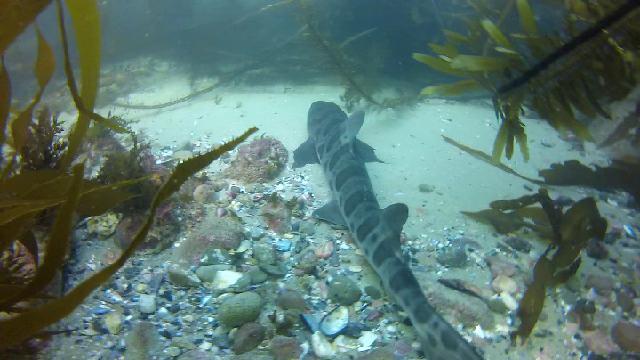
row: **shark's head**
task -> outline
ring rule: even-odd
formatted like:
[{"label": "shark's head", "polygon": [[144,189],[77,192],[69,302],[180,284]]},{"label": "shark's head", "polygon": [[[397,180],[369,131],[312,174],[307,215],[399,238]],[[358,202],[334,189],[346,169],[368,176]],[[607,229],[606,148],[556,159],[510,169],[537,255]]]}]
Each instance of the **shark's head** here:
[{"label": "shark's head", "polygon": [[325,102],[319,101],[313,103],[310,107],[308,113],[308,130],[309,138],[314,139],[322,135],[327,127],[337,127],[347,120],[347,115],[341,110],[339,106],[331,102]]}]

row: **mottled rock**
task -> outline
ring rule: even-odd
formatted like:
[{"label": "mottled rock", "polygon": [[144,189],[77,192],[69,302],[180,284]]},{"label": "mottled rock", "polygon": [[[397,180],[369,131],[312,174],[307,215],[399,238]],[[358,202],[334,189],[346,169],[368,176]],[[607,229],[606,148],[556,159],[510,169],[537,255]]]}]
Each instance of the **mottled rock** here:
[{"label": "mottled rock", "polygon": [[195,273],[201,281],[210,283],[214,281],[216,273],[219,271],[227,270],[231,270],[233,267],[230,265],[222,264],[217,265],[209,265],[201,266],[196,269]]},{"label": "mottled rock", "polygon": [[435,186],[423,183],[424,184],[419,184],[418,189],[420,192],[425,193],[430,193],[434,191],[435,191]]},{"label": "mottled rock", "polygon": [[303,234],[309,235],[313,235],[315,232],[316,225],[314,222],[308,221],[300,221],[299,226],[299,232]]},{"label": "mottled rock", "polygon": [[284,290],[280,291],[276,300],[276,305],[285,310],[292,309],[304,310],[306,308],[306,304],[304,299],[302,295],[298,292],[294,290],[286,289],[282,289]]},{"label": "mottled rock", "polygon": [[609,296],[613,290],[615,286],[615,280],[609,276],[603,275],[593,274],[589,274],[586,279],[585,284],[586,288],[594,288],[597,294],[603,296]]},{"label": "mottled rock", "polygon": [[348,306],[359,300],[362,294],[362,293],[357,283],[356,283],[348,277],[343,275],[335,275],[329,284],[328,294],[329,298],[341,305]]},{"label": "mottled rock", "polygon": [[282,143],[273,137],[265,136],[253,139],[250,143],[239,146],[236,156],[231,162],[229,167],[224,172],[225,176],[240,180],[249,183],[254,183],[267,182],[274,179],[284,168],[288,160],[288,152]]},{"label": "mottled rock", "polygon": [[278,335],[271,340],[269,351],[275,360],[295,360],[299,359],[302,353],[302,349],[298,341],[294,338],[287,337]]},{"label": "mottled rock", "polygon": [[241,354],[250,351],[256,347],[264,340],[265,336],[265,328],[261,325],[257,323],[251,322],[243,325],[237,330],[234,336],[232,350],[237,354]]},{"label": "mottled rock", "polygon": [[122,329],[122,313],[118,311],[116,311],[106,314],[104,320],[105,326],[109,332],[114,335],[118,334]]},{"label": "mottled rock", "polygon": [[490,256],[485,258],[485,261],[489,264],[493,279],[499,275],[504,275],[510,277],[514,276],[517,272],[517,266],[497,256]]},{"label": "mottled rock", "polygon": [[309,274],[314,272],[319,261],[319,259],[316,255],[315,250],[308,247],[301,252],[297,257],[297,261],[295,267],[304,273]]},{"label": "mottled rock", "polygon": [[214,212],[201,221],[190,236],[189,236],[181,243],[176,252],[178,259],[189,264],[195,264],[199,263],[201,258],[212,249],[220,249],[227,250],[236,249],[244,238],[244,228],[241,222],[235,218],[230,216],[220,217]]},{"label": "mottled rock", "polygon": [[621,348],[626,351],[640,353],[640,326],[639,326],[627,321],[620,321],[612,327],[611,334],[614,342]]},{"label": "mottled rock", "polygon": [[196,275],[177,266],[170,266],[167,271],[168,278],[170,282],[179,287],[196,287],[200,286],[201,282],[199,278]]},{"label": "mottled rock", "polygon": [[218,315],[218,319],[221,323],[230,328],[237,327],[246,323],[251,322],[257,319],[260,313],[262,304],[260,296],[253,292],[245,292],[226,298],[219,307]]},{"label": "mottled rock", "polygon": [[463,268],[467,266],[468,262],[468,258],[465,247],[460,244],[453,244],[450,246],[446,247],[439,252],[436,259],[442,266],[454,268]]},{"label": "mottled rock", "polygon": [[276,258],[274,249],[272,245],[268,243],[264,242],[256,242],[253,246],[253,256],[255,260],[256,258],[257,263],[261,265],[265,265],[274,264]]},{"label": "mottled rock", "polygon": [[505,292],[511,294],[516,293],[517,289],[517,283],[511,278],[504,275],[498,275],[491,283],[492,287],[496,293],[501,293]]},{"label": "mottled rock", "polygon": [[605,356],[618,351],[618,347],[607,334],[598,329],[594,331],[587,331],[583,332],[584,343],[589,350],[598,355]]},{"label": "mottled rock", "polygon": [[141,313],[150,314],[154,313],[156,310],[156,295],[140,294],[139,299],[139,309]]}]

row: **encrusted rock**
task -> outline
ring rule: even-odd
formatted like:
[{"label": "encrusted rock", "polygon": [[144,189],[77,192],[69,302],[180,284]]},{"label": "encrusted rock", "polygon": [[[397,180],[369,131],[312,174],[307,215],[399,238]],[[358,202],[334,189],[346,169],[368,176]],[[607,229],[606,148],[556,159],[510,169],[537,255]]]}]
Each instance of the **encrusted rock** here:
[{"label": "encrusted rock", "polygon": [[261,325],[257,323],[251,322],[243,325],[235,332],[232,350],[237,354],[241,354],[250,351],[256,347],[264,340],[265,336],[265,328]]},{"label": "encrusted rock", "polygon": [[640,326],[639,326],[627,321],[620,321],[613,326],[611,331],[611,335],[615,343],[621,348],[626,351],[640,353]]},{"label": "encrusted rock", "polygon": [[303,310],[307,307],[304,299],[300,293],[294,290],[286,289],[282,289],[284,290],[280,291],[276,300],[276,304],[283,309],[287,310],[288,309],[294,309]]},{"label": "encrusted rock", "polygon": [[446,267],[457,268],[463,268],[467,266],[468,262],[468,258],[465,247],[460,244],[454,244],[440,251],[435,259],[441,264]]},{"label": "encrusted rock", "polygon": [[218,316],[218,320],[226,326],[231,328],[239,326],[257,319],[260,313],[262,304],[260,296],[253,292],[245,292],[226,298],[219,307]]},{"label": "encrusted rock", "polygon": [[275,360],[295,360],[299,359],[302,353],[302,349],[298,341],[294,338],[287,337],[278,335],[274,337],[271,341],[269,350],[271,354]]},{"label": "encrusted rock", "polygon": [[331,299],[341,305],[348,306],[359,300],[362,294],[361,290],[355,282],[348,277],[343,275],[335,275],[329,284],[329,288],[328,295]]},{"label": "encrusted rock", "polygon": [[284,168],[288,160],[288,152],[282,143],[273,137],[265,136],[254,139],[251,143],[239,145],[237,154],[229,166],[224,172],[226,176],[249,183],[254,183],[267,182],[277,177]]}]

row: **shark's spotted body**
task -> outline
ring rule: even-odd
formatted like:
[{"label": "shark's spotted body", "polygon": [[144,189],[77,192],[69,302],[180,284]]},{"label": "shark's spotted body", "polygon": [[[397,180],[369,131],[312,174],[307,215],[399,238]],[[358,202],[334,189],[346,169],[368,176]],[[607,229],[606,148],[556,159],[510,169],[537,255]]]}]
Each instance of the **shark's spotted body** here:
[{"label": "shark's spotted body", "polygon": [[311,105],[308,114],[308,140],[294,151],[294,168],[313,163],[319,163],[323,168],[325,176],[330,186],[333,198],[329,203],[314,212],[314,216],[338,224],[346,226],[372,266],[381,279],[388,293],[408,314],[419,337],[426,358],[432,360],[481,359],[473,347],[464,340],[435,310],[428,302],[411,270],[401,257],[400,248],[400,233],[409,213],[406,204],[396,203],[382,210],[373,192],[372,185],[365,166],[365,161],[378,161],[371,147],[355,138],[364,120],[364,114],[358,111],[348,118],[335,103],[316,102]]}]

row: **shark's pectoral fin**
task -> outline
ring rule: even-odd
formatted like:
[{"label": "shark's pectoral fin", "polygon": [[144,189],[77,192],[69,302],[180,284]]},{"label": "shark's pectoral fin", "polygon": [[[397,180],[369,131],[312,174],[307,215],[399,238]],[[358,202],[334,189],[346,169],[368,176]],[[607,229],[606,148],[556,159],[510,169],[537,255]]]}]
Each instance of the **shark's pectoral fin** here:
[{"label": "shark's pectoral fin", "polygon": [[312,214],[313,217],[329,222],[333,224],[342,226],[347,227],[347,224],[342,215],[340,211],[338,203],[336,200],[332,200],[320,208],[314,211]]},{"label": "shark's pectoral fin", "polygon": [[307,164],[315,164],[319,162],[315,148],[315,143],[310,139],[308,139],[303,143],[293,152],[293,156],[294,160],[292,167],[297,168],[301,167]]},{"label": "shark's pectoral fin", "polygon": [[364,112],[360,111],[357,111],[347,118],[343,126],[342,134],[340,140],[341,144],[347,144],[355,141],[358,133],[363,124],[364,120]]},{"label": "shark's pectoral fin", "polygon": [[357,139],[355,139],[354,147],[355,155],[359,157],[363,162],[376,162],[385,163],[379,159],[376,155],[373,148],[369,145]]},{"label": "shark's pectoral fin", "polygon": [[399,235],[402,231],[402,229],[408,217],[408,208],[406,204],[400,203],[397,203],[390,205],[384,209],[382,215],[382,219],[387,225],[394,233]]}]

